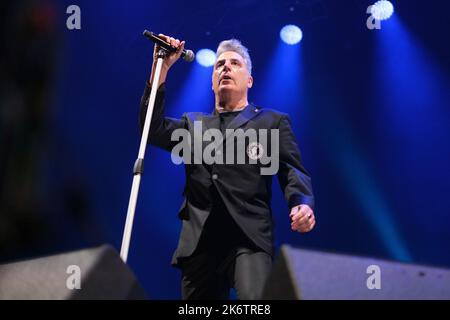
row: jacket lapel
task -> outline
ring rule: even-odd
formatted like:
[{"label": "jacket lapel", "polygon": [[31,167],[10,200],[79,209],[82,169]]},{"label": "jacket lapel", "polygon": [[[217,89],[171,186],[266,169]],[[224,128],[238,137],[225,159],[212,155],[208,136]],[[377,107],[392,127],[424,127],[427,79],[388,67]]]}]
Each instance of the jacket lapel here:
[{"label": "jacket lapel", "polygon": [[203,131],[204,131],[208,129],[219,129],[220,131],[220,118],[218,114],[216,113],[210,113],[212,114],[205,115],[202,117],[203,125]]}]

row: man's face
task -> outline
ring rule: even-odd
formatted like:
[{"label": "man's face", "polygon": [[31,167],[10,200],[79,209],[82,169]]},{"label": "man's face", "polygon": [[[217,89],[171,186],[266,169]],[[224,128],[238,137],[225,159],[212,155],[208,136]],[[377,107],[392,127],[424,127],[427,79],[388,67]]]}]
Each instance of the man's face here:
[{"label": "man's face", "polygon": [[216,60],[212,77],[212,87],[215,94],[227,92],[233,92],[245,94],[249,88],[251,88],[253,83],[253,79],[248,71],[245,61],[242,56],[235,52],[231,51],[225,51]]}]

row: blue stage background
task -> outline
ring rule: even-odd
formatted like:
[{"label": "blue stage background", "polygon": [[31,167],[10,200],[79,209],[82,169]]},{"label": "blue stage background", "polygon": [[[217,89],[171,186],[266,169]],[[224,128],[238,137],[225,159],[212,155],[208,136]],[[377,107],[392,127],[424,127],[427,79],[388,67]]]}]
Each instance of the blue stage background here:
[{"label": "blue stage background", "polygon": [[[311,172],[316,201],[317,227],[309,235],[291,232],[287,207],[276,180],[273,185],[273,210],[276,223],[276,245],[287,244],[304,248],[367,256],[414,263],[450,267],[450,171],[448,167],[450,160],[450,54],[448,16],[450,5],[445,1],[393,1],[395,12],[392,18],[381,23],[381,30],[369,30],[366,26],[368,1],[271,1],[267,0],[223,1],[111,1],[45,1],[54,12],[55,44],[51,80],[48,89],[48,111],[45,147],[36,159],[38,171],[36,192],[47,226],[32,246],[21,245],[4,257],[18,259],[110,243],[119,251],[132,180],[132,169],[140,142],[138,123],[139,101],[150,73],[153,45],[141,35],[144,29],[165,33],[186,40],[186,47],[196,51],[202,48],[215,49],[220,41],[234,37],[239,39],[249,48],[253,63],[254,86],[249,93],[250,101],[263,107],[273,108],[290,114],[306,168]],[[170,266],[171,255],[177,244],[180,223],[176,214],[182,200],[184,174],[183,167],[172,164],[170,154],[151,146],[147,150],[129,256],[129,264],[150,296],[156,299],[176,299],[180,297],[179,272]],[[179,117],[186,111],[211,111],[214,103],[211,87],[211,69],[179,61],[171,70],[167,82],[167,115]],[[303,29],[303,39],[298,46],[289,46],[280,41],[279,32],[285,24],[296,24]],[[67,30],[65,9],[73,3],[81,7],[81,30]]]}]

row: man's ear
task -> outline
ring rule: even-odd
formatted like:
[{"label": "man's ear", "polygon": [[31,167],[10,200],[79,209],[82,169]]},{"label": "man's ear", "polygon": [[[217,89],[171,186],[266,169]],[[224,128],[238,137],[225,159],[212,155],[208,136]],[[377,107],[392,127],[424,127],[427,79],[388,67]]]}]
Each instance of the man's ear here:
[{"label": "man's ear", "polygon": [[253,86],[253,77],[251,76],[249,76],[248,79],[247,87],[250,88]]}]

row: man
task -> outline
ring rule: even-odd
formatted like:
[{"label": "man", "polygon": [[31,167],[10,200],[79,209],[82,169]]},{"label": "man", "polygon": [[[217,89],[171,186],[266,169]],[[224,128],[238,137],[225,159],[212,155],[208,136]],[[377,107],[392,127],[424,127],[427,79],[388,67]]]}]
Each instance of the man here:
[{"label": "man", "polygon": [[[262,163],[213,163],[203,161],[185,163],[186,185],[183,194],[185,198],[179,212],[182,228],[178,246],[174,254],[172,264],[180,268],[182,273],[182,299],[228,299],[230,287],[235,287],[238,299],[261,299],[265,281],[271,269],[273,253],[273,225],[270,205],[272,176],[261,174]],[[163,112],[165,90],[164,85],[169,69],[180,58],[185,42],[160,34],[167,42],[179,50],[166,56],[162,67],[149,135],[149,142],[171,152],[177,143],[173,138],[173,133],[180,129],[193,133],[200,122],[203,131],[214,129],[219,130],[227,137],[227,129],[258,130],[265,129],[276,133],[279,140],[272,150],[278,151],[279,168],[276,173],[289,206],[292,231],[308,232],[315,226],[315,219],[313,211],[314,201],[310,178],[302,163],[299,150],[287,115],[268,109],[262,109],[248,103],[247,94],[253,83],[251,72],[251,61],[247,49],[236,39],[221,42],[218,48],[212,78],[212,86],[215,96],[215,108],[212,114],[187,113],[180,119],[164,117]],[[156,53],[160,48],[155,46],[152,73],[141,101],[141,127],[143,125],[156,63]],[[247,158],[258,159],[262,153],[269,152],[270,146],[265,149],[261,144],[255,143],[251,151],[248,142],[245,149]],[[223,145],[226,154],[230,152],[231,147],[226,141]]]}]

